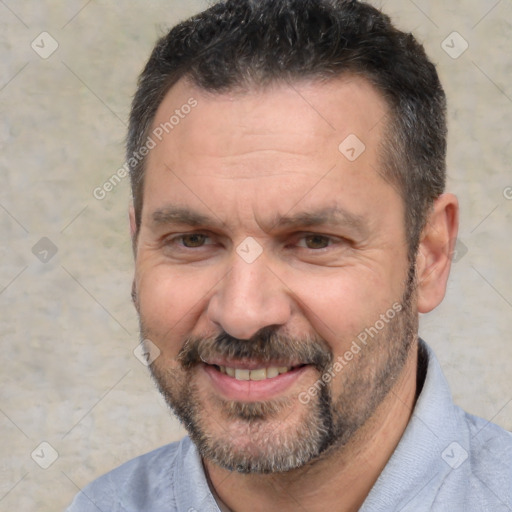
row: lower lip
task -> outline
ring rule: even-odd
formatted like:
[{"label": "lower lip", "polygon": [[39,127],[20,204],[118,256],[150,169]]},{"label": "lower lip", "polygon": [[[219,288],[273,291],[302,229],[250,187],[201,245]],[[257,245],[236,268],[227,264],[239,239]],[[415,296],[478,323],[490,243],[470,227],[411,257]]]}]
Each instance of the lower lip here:
[{"label": "lower lip", "polygon": [[215,389],[228,399],[232,400],[257,401],[268,400],[285,391],[298,381],[305,372],[311,367],[307,365],[289,371],[272,378],[257,381],[247,380],[238,380],[221,372],[211,365],[202,364],[202,367],[211,380]]}]

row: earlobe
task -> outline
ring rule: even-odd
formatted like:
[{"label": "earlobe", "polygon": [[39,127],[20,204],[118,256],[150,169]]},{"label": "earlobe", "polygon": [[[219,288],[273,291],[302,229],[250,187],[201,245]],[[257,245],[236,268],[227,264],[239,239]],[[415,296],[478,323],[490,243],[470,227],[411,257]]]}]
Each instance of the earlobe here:
[{"label": "earlobe", "polygon": [[422,233],[416,261],[418,311],[425,314],[438,306],[444,297],[458,230],[459,210],[457,198],[452,194],[442,194],[435,201]]},{"label": "earlobe", "polygon": [[139,311],[138,299],[136,289],[136,285],[135,278],[132,282],[131,298],[135,308],[138,313]]},{"label": "earlobe", "polygon": [[134,254],[134,256],[136,256],[136,252],[137,232],[137,227],[136,223],[134,207],[132,203],[129,208],[129,214],[130,234],[132,242],[132,246]]},{"label": "earlobe", "polygon": [[[129,215],[130,233],[131,237],[134,256],[136,259],[137,234],[137,229],[133,204],[131,204],[129,208]],[[131,297],[132,301],[137,312],[139,312],[138,298],[137,295],[136,282],[135,277],[132,282]]]},{"label": "earlobe", "polygon": [[132,238],[132,240],[135,235],[136,231],[135,213],[133,204],[132,203],[129,207],[129,215],[130,229],[130,233]]}]

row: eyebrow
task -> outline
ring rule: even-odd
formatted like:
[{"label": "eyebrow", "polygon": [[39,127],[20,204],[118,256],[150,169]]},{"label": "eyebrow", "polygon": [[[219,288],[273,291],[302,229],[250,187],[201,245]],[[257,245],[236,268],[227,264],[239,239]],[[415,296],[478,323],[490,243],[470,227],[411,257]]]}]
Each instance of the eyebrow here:
[{"label": "eyebrow", "polygon": [[[324,225],[330,225],[343,226],[365,235],[368,230],[368,222],[364,216],[352,213],[338,206],[311,211],[304,211],[289,215],[277,215],[268,223],[266,228],[260,223],[265,232],[277,231],[281,229],[316,227]],[[154,211],[151,216],[152,224],[156,226],[177,224],[193,227],[209,227],[219,229],[227,225],[218,218],[203,214],[185,207],[173,206],[167,206]]]},{"label": "eyebrow", "polygon": [[295,214],[276,217],[271,229],[278,229],[281,227],[289,228],[310,227],[325,225],[336,225],[345,226],[363,233],[367,231],[368,225],[366,219],[362,215],[358,215],[348,211],[338,206],[333,207],[327,207],[319,210],[299,212]]},{"label": "eyebrow", "polygon": [[180,224],[187,225],[193,227],[198,227],[208,225],[214,227],[219,227],[224,224],[218,219],[197,212],[188,208],[173,206],[167,206],[169,207],[160,208],[154,211],[151,216],[153,225]]}]

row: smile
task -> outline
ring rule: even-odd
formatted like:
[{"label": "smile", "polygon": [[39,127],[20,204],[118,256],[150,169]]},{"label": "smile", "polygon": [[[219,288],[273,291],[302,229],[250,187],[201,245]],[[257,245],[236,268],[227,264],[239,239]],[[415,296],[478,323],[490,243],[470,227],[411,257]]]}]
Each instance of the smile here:
[{"label": "smile", "polygon": [[278,367],[274,366],[266,368],[259,368],[250,370],[216,365],[216,366],[220,372],[241,381],[249,381],[247,380],[258,381],[273,378],[288,372],[293,368],[289,366],[280,366]]},{"label": "smile", "polygon": [[266,367],[263,362],[232,362],[226,365],[227,361],[217,361],[201,364],[202,370],[208,377],[210,385],[218,393],[228,399],[235,400],[244,400],[254,401],[271,399],[288,390],[301,379],[304,373],[312,370],[311,365],[304,364],[284,365],[274,365]]}]

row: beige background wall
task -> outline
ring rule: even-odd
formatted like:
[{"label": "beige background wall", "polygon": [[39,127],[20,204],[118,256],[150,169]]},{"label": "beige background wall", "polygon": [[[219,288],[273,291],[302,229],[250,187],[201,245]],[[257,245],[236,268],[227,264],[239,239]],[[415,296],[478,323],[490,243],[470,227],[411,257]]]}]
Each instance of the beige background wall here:
[{"label": "beige background wall", "polygon": [[[138,343],[137,320],[130,301],[132,263],[126,213],[129,196],[128,178],[99,201],[92,193],[123,164],[123,137],[135,80],[157,36],[170,25],[206,6],[205,1],[174,1],[0,0],[0,321],[1,355],[0,386],[0,510],[60,511],[86,482],[128,459],[184,435],[157,394],[144,366],[131,353]],[[512,3],[508,0],[391,0],[380,3],[400,27],[413,31],[425,45],[430,56],[437,64],[449,98],[450,112],[449,188],[460,196],[462,211],[460,239],[462,243],[445,302],[436,312],[422,318],[421,333],[436,350],[450,381],[456,401],[468,410],[512,430],[512,268],[512,175],[509,164],[512,158],[512,59],[510,49],[512,30]],[[456,59],[466,40],[469,48]],[[59,46],[51,56],[52,44]]]}]

